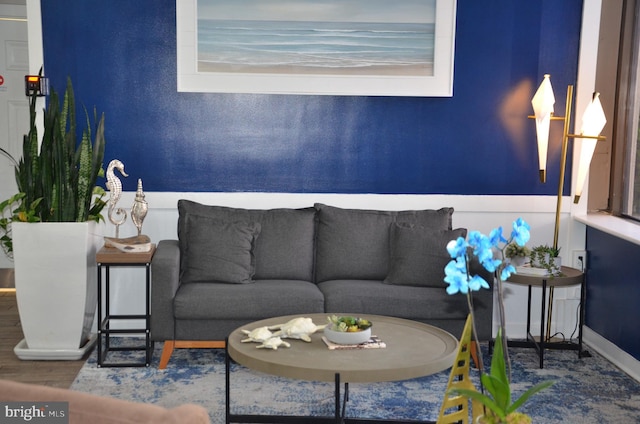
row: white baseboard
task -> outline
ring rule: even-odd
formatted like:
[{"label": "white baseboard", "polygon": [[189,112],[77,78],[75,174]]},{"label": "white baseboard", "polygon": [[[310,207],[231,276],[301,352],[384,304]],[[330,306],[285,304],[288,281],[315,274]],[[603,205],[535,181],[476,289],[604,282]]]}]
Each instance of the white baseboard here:
[{"label": "white baseboard", "polygon": [[600,354],[633,378],[640,382],[640,361],[621,349],[617,346],[588,327],[584,326],[583,329],[583,342]]}]

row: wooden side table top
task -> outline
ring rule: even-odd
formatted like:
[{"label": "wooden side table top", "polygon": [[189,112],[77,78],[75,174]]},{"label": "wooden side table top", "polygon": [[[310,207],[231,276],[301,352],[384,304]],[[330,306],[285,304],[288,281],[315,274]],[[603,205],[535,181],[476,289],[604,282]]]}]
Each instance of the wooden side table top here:
[{"label": "wooden side table top", "polygon": [[[228,353],[236,362],[258,371],[293,379],[335,382],[335,374],[339,372],[341,381],[350,382],[376,382],[406,380],[436,373],[451,368],[458,349],[458,340],[451,334],[434,326],[410,320],[376,315],[358,314],[360,317],[368,319],[373,323],[372,332],[387,344],[385,348],[342,350],[329,350],[321,338],[323,335],[322,331],[313,334],[309,343],[301,340],[285,339],[291,344],[290,348],[281,347],[277,350],[257,349],[255,343],[241,343],[246,336],[241,329],[253,330],[259,327],[283,324],[291,319],[302,316],[311,318],[316,325],[325,325],[329,313],[279,317],[258,321],[234,330],[228,338]],[[346,313],[337,315],[354,315]]]},{"label": "wooden side table top", "polygon": [[103,264],[145,264],[150,263],[156,249],[156,245],[152,244],[150,251],[146,252],[122,252],[116,248],[103,246],[96,254],[96,262]]},{"label": "wooden side table top", "polygon": [[541,287],[544,281],[546,281],[546,286],[551,287],[563,287],[577,285],[582,283],[584,279],[584,273],[578,269],[562,266],[561,271],[562,275],[558,276],[541,276],[522,274],[512,274],[507,281],[508,283],[512,283],[520,285],[535,286]]}]

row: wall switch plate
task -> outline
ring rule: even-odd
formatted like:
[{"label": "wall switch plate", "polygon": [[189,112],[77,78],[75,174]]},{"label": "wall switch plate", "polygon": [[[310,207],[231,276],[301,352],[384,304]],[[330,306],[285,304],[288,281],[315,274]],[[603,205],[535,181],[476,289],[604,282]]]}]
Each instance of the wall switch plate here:
[{"label": "wall switch plate", "polygon": [[586,270],[586,266],[587,252],[584,250],[576,250],[572,252],[572,260],[571,267],[572,267],[579,270],[584,272]]}]

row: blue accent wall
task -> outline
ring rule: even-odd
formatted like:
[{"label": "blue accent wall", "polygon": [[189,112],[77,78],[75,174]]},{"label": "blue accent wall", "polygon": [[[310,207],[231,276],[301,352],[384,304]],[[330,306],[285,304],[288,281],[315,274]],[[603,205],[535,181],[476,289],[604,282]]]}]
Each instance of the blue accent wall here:
[{"label": "blue accent wall", "polygon": [[638,324],[640,320],[640,279],[638,275],[637,258],[640,258],[640,245],[632,243],[587,226],[587,249],[588,253],[586,278],[587,284],[585,315],[585,324],[590,328],[640,361],[640,339],[638,335]]},{"label": "blue accent wall", "polygon": [[[469,195],[554,195],[556,183],[540,184],[538,178],[534,123],[526,118],[531,112],[530,100],[544,73],[551,73],[557,99],[556,110],[563,111],[566,86],[576,80],[582,0],[490,1],[458,0],[454,84],[453,98],[366,97],[177,93],[176,87],[176,0],[59,0],[42,2],[45,69],[53,87],[62,92],[67,75],[72,78],[78,102],[105,112],[107,145],[105,163],[114,157],[123,161],[131,177],[123,181],[125,190],[135,190],[136,178],[143,178],[145,191],[252,191],[281,192],[462,194]],[[558,181],[561,131],[559,127],[552,139],[548,181]]]}]

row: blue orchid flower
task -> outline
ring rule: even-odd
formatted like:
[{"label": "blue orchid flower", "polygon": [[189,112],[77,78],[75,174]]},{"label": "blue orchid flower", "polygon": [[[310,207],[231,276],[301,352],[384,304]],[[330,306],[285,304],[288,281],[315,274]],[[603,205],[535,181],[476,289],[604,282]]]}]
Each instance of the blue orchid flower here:
[{"label": "blue orchid flower", "polygon": [[453,260],[446,265],[444,281],[448,284],[447,293],[452,294],[461,293],[466,294],[470,291],[478,291],[482,288],[490,289],[489,283],[479,275],[470,275],[467,259],[467,251],[470,246],[473,250],[473,254],[484,268],[491,273],[498,272],[497,277],[504,281],[508,279],[511,275],[516,273],[515,267],[509,263],[505,264],[501,259],[494,257],[495,250],[503,251],[507,244],[513,241],[520,246],[524,246],[529,241],[530,235],[530,225],[521,218],[513,222],[510,241],[504,238],[502,226],[494,229],[487,236],[477,231],[469,232],[467,240],[461,237],[450,241],[446,247],[449,254]]},{"label": "blue orchid flower", "polygon": [[489,289],[490,287],[487,281],[483,278],[477,275],[474,275],[468,283],[469,289],[473,291],[478,291],[482,288]]},{"label": "blue orchid flower", "polygon": [[516,270],[514,266],[510,264],[507,264],[502,270],[500,276],[501,280],[507,280],[511,275],[516,273]]},{"label": "blue orchid flower", "polygon": [[451,257],[452,258],[456,258],[465,255],[468,247],[466,240],[462,237],[459,237],[455,240],[450,241],[447,245],[447,250]]},{"label": "blue orchid flower", "polygon": [[488,271],[490,272],[494,272],[499,268],[502,263],[502,261],[498,259],[495,259],[492,257],[481,262],[482,266]]},{"label": "blue orchid flower", "polygon": [[444,281],[450,285],[446,289],[448,294],[455,294],[459,292],[464,294],[468,293],[469,284],[468,283],[468,278],[466,270],[466,261],[462,255],[454,260],[450,261],[445,268],[445,276]]},{"label": "blue orchid flower", "polygon": [[513,239],[519,246],[523,246],[529,241],[530,237],[530,228],[529,224],[525,222],[522,218],[518,218],[513,224],[513,229],[511,235]]},{"label": "blue orchid flower", "polygon": [[500,243],[506,243],[508,242],[504,237],[502,233],[504,229],[500,226],[500,227],[496,228],[491,231],[489,235],[489,239],[491,246],[495,247],[499,246]]}]

